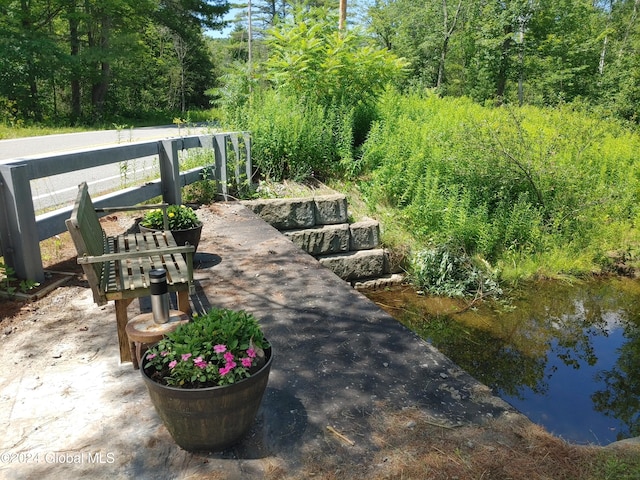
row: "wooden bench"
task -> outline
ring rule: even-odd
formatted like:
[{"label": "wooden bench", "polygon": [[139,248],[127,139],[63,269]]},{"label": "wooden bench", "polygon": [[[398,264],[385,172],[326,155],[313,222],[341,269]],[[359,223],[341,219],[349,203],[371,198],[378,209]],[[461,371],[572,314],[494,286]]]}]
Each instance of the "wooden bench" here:
[{"label": "wooden bench", "polygon": [[158,208],[158,206],[113,207],[101,209],[95,209],[88,192],[87,183],[83,182],[79,187],[78,193],[71,216],[66,222],[67,228],[75,245],[78,255],[78,263],[82,265],[83,271],[92,290],[94,301],[101,306],[111,300],[115,301],[117,328],[121,362],[131,361],[131,352],[125,329],[128,321],[127,308],[133,299],[150,295],[149,270],[161,268],[166,269],[169,292],[177,292],[178,310],[190,314],[189,295],[193,293],[193,258],[194,246],[177,246],[172,234],[168,231],[123,234],[112,237],[106,235],[100,224],[97,212],[141,210],[147,208]]}]

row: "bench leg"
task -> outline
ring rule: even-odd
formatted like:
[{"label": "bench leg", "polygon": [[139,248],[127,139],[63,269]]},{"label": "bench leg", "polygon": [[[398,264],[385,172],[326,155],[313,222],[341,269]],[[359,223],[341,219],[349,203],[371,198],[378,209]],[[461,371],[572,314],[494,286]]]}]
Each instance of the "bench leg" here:
[{"label": "bench leg", "polygon": [[188,316],[191,312],[191,309],[189,301],[189,291],[177,291],[178,310],[187,314]]},{"label": "bench leg", "polygon": [[134,369],[139,369],[139,353],[138,355],[139,344],[135,342],[130,342],[130,352]]},{"label": "bench leg", "polygon": [[118,340],[119,344],[120,360],[122,362],[132,362],[130,347],[128,337],[125,330],[128,321],[127,308],[132,301],[132,299],[122,299],[120,300],[115,300],[115,304],[117,327]]}]

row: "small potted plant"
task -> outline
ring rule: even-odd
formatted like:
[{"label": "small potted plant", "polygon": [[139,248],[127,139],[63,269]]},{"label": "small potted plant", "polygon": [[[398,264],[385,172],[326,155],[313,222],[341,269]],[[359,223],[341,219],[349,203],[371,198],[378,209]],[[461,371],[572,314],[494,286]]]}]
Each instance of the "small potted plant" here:
[{"label": "small potted plant", "polygon": [[141,371],[153,404],[168,430],[178,445],[188,451],[215,451],[229,447],[241,439],[249,429],[254,420],[268,381],[272,357],[271,347],[265,338],[256,318],[245,311],[214,308],[208,312],[179,327],[145,353]]},{"label": "small potted plant", "polygon": [[[168,205],[166,209],[167,221],[168,228],[172,233],[177,244],[180,246],[187,244],[192,245],[197,248],[201,236],[202,224],[195,212],[191,207],[183,205]],[[159,230],[165,230],[164,212],[162,208],[147,211],[139,223],[140,232]]]}]

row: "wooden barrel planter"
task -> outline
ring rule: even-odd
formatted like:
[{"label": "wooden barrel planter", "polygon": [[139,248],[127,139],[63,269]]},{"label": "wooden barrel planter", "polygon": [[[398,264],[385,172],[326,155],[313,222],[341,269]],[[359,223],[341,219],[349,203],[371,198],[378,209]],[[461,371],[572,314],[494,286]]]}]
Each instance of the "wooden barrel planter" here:
[{"label": "wooden barrel planter", "polygon": [[141,367],[141,372],[155,409],[176,443],[182,448],[188,451],[218,451],[226,449],[241,440],[246,434],[254,421],[267,385],[272,361],[272,349],[264,350],[267,360],[264,366],[250,377],[230,385],[196,389],[177,388],[160,384],[151,379],[145,369]]}]

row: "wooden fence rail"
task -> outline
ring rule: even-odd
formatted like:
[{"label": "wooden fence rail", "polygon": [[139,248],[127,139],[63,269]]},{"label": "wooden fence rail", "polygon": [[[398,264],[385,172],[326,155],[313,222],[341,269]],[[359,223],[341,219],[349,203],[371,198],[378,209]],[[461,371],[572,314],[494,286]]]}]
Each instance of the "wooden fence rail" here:
[{"label": "wooden fence rail", "polygon": [[[0,253],[4,258],[4,263],[13,269],[17,278],[44,282],[44,273],[39,242],[66,231],[65,220],[70,216],[72,204],[41,215],[36,215],[30,181],[37,179],[150,156],[158,156],[160,175],[159,179],[93,199],[96,207],[134,205],[161,195],[165,203],[181,204],[181,187],[202,179],[204,173],[217,182],[219,195],[227,197],[230,180],[239,186],[244,179],[251,181],[252,175],[250,136],[248,132],[229,132],[206,135],[195,135],[157,141],[139,142],[24,159],[9,160],[0,165]],[[213,149],[214,154],[214,164],[181,172],[179,162],[179,151],[195,148]]]}]

